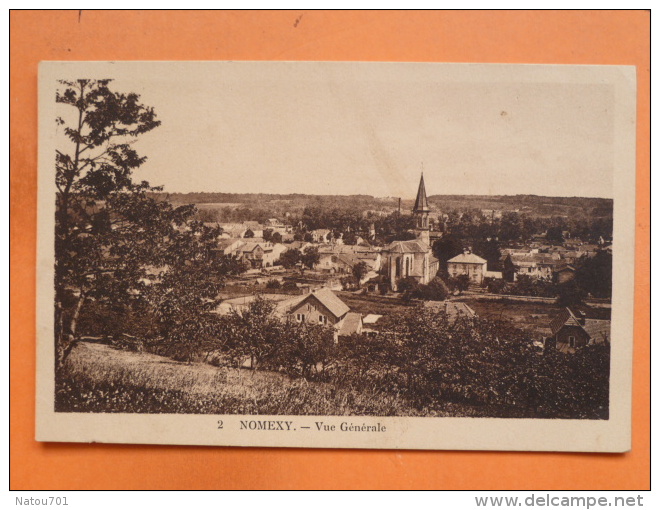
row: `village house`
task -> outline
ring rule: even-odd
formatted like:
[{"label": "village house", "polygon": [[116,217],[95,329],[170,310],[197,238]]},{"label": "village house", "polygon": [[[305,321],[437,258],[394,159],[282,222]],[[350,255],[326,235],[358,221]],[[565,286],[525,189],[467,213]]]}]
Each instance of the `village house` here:
[{"label": "village house", "polygon": [[219,255],[230,255],[234,256],[238,254],[238,250],[244,245],[246,244],[245,240],[241,238],[222,238],[217,242],[217,247],[212,250]]},{"label": "village house", "polygon": [[273,244],[269,242],[251,242],[249,241],[239,248],[240,257],[245,261],[248,262],[253,269],[272,267],[279,257],[279,254],[276,259],[274,251]]},{"label": "village house", "polygon": [[254,221],[246,221],[241,223],[225,223],[217,224],[222,228],[223,232],[221,237],[228,238],[245,238],[248,231],[252,233],[252,237],[258,238],[263,237],[264,226]]},{"label": "village house", "polygon": [[316,264],[315,269],[323,272],[336,273],[351,273],[355,265],[364,261],[367,266],[368,271],[379,271],[381,262],[381,253],[370,247],[354,245],[331,245],[327,244],[318,246],[319,256],[319,262]]},{"label": "village house", "polygon": [[488,277],[487,264],[486,260],[473,253],[469,250],[465,250],[464,253],[458,255],[452,258],[447,261],[447,268],[448,274],[452,277],[457,277],[462,275],[466,275],[470,278],[470,282],[474,284],[481,285],[485,277]]},{"label": "village house", "polygon": [[350,312],[350,308],[331,290],[325,286],[307,294],[293,299],[281,302],[277,307],[277,312],[289,320],[300,322],[333,326],[335,330],[335,342],[339,337],[360,334],[363,326],[361,314]]},{"label": "village house", "polygon": [[334,239],[333,232],[327,229],[317,229],[311,231],[312,240],[316,243],[326,243],[330,242]]},{"label": "village house", "polygon": [[418,239],[407,241],[395,241],[382,250],[382,265],[385,269],[390,288],[394,291],[398,291],[398,280],[403,278],[412,277],[421,284],[428,284],[436,275],[439,269],[439,260],[434,257],[430,245],[430,235],[429,216],[430,210],[426,194],[423,174],[420,180],[417,196],[412,212],[416,223],[415,233]]},{"label": "village house", "polygon": [[555,268],[561,263],[561,256],[557,253],[549,253],[527,252],[525,253],[511,253],[503,260],[503,275],[506,280],[510,282],[516,281],[519,275],[525,275],[536,278],[551,280],[553,276]]},{"label": "village house", "polygon": [[546,346],[551,346],[553,344],[558,351],[566,353],[574,353],[576,350],[586,346],[610,342],[610,333],[611,321],[607,319],[597,318],[588,318],[586,311],[575,310],[575,312],[567,306],[551,323],[550,327],[552,335],[546,342]]}]

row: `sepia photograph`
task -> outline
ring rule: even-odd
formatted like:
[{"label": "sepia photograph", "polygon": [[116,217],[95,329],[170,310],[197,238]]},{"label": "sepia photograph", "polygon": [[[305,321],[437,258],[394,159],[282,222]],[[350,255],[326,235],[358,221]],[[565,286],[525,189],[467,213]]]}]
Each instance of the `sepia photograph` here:
[{"label": "sepia photograph", "polygon": [[45,62],[39,67],[38,434],[38,440],[319,447],[626,451],[630,440],[635,161],[635,75],[632,67],[382,63],[278,62]]}]

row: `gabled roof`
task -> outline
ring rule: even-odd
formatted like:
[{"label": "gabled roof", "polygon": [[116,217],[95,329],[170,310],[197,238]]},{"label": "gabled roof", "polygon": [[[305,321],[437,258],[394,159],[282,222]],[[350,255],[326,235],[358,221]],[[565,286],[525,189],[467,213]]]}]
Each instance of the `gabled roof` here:
[{"label": "gabled roof", "polygon": [[392,253],[424,253],[429,252],[430,248],[427,244],[422,241],[418,240],[411,240],[409,241],[394,241],[387,247],[385,251]]},{"label": "gabled roof", "polygon": [[448,260],[448,263],[458,263],[485,264],[487,261],[484,259],[473,253],[463,253],[452,258]]},{"label": "gabled roof", "polygon": [[343,319],[339,325],[338,323],[339,329],[338,335],[342,336],[349,336],[355,333],[358,333],[362,322],[362,316],[360,313],[350,312],[349,311]]},{"label": "gabled roof", "polygon": [[559,330],[566,325],[567,326],[572,326],[581,327],[580,323],[571,310],[567,306],[562,312],[551,321],[550,326],[551,331],[553,336],[556,335]]},{"label": "gabled roof", "polygon": [[595,340],[603,340],[608,341],[610,336],[610,330],[611,320],[586,318],[581,321],[576,316],[570,308],[566,307],[551,323],[550,328],[554,337],[564,326],[571,326],[578,327],[584,330],[589,337]]},{"label": "gabled roof", "polygon": [[299,306],[309,299],[315,298],[332,313],[335,317],[340,318],[350,311],[349,307],[335,295],[333,291],[325,287],[324,287],[309,294],[302,296],[300,300],[293,301],[288,307],[289,310]]},{"label": "gabled roof", "polygon": [[431,212],[429,207],[425,189],[424,179],[422,173],[419,185],[416,200],[413,209],[413,213],[422,212]]},{"label": "gabled roof", "polygon": [[255,242],[246,242],[245,245],[240,248],[242,252],[250,252],[254,251],[257,247],[262,247],[260,248],[264,251],[272,251],[272,246],[267,243]]}]

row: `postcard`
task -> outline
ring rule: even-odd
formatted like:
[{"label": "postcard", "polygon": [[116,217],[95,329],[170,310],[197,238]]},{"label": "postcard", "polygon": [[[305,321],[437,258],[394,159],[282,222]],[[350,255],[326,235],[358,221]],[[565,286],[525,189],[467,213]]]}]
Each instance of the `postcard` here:
[{"label": "postcard", "polygon": [[39,141],[37,339],[37,441],[334,448],[503,450],[622,452],[631,448],[636,102],[635,67],[611,66],[338,62],[41,62],[39,77]]}]

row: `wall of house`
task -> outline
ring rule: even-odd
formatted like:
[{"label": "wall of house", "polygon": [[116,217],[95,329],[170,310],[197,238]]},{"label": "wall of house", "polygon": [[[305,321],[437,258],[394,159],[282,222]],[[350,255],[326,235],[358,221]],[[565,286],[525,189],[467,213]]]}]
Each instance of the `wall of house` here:
[{"label": "wall of house", "polygon": [[304,314],[304,321],[313,324],[323,324],[334,325],[342,318],[337,318],[323,305],[316,299],[310,298],[291,311],[289,315],[294,320],[299,322],[303,321],[302,317]]},{"label": "wall of house", "polygon": [[450,276],[455,277],[462,275],[468,275],[473,282],[479,284],[483,283],[484,274],[486,270],[486,263],[481,264],[461,263],[450,263],[448,265],[448,272]]},{"label": "wall of house", "polygon": [[570,337],[575,338],[574,347],[577,348],[583,347],[587,345],[589,341],[589,337],[583,329],[575,326],[565,326],[557,332],[556,338],[556,342],[558,349],[561,345],[570,347]]}]

